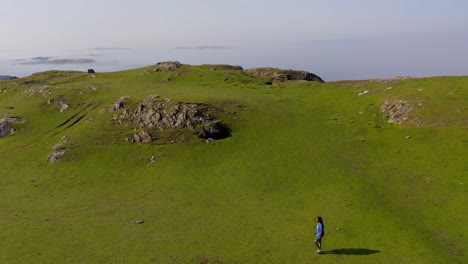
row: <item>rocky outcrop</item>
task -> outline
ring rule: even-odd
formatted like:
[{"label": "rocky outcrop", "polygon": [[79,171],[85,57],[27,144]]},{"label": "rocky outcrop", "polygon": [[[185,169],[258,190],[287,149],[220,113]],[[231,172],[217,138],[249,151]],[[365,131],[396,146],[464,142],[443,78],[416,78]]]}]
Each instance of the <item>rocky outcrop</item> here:
[{"label": "rocky outcrop", "polygon": [[104,109],[104,112],[116,112],[125,109],[127,102],[128,99],[132,98],[132,96],[122,96],[119,100],[110,106]]},{"label": "rocky outcrop", "polygon": [[185,128],[194,129],[197,125],[201,125],[208,120],[212,119],[209,113],[211,108],[207,105],[176,102],[167,99],[163,100],[159,99],[159,96],[152,96],[139,103],[131,109],[127,109],[121,114],[114,117],[117,122],[122,124],[127,123],[133,123],[138,128],[147,128],[160,130],[177,129]]},{"label": "rocky outcrop", "polygon": [[312,73],[306,71],[286,70],[279,69],[275,68],[256,68],[243,71],[249,76],[255,78],[268,78],[274,81],[284,82],[285,81],[309,81],[324,82],[320,77]]},{"label": "rocky outcrop", "polygon": [[205,104],[197,104],[177,102],[167,99],[162,99],[157,95],[153,95],[129,108],[124,107],[123,111],[113,117],[113,121],[122,125],[132,125],[138,132],[131,137],[123,140],[144,144],[150,144],[157,139],[158,131],[174,131],[187,129],[193,130],[201,126],[202,130],[199,136],[202,138],[208,138],[221,139],[230,136],[230,132],[223,122],[216,119],[214,115],[217,110],[212,106]]},{"label": "rocky outcrop", "polygon": [[55,163],[59,161],[66,153],[66,144],[69,140],[68,137],[64,136],[61,138],[61,142],[53,147],[52,150],[51,154],[48,156],[47,161],[50,163]]},{"label": "rocky outcrop", "polygon": [[384,118],[388,118],[388,122],[391,123],[402,124],[407,121],[409,120],[409,115],[408,115],[413,109],[411,105],[406,101],[399,100],[395,100],[393,101],[385,101],[385,103],[381,106],[381,110],[383,114]]},{"label": "rocky outcrop", "polygon": [[205,66],[209,67],[210,71],[219,70],[243,70],[243,68],[242,67],[237,65],[219,64],[206,64],[202,65]]},{"label": "rocky outcrop", "polygon": [[1,119],[0,120],[0,138],[8,136],[16,132],[16,131],[12,126],[13,123],[21,123],[20,119],[18,118],[3,118]]},{"label": "rocky outcrop", "polygon": [[141,75],[147,75],[156,72],[165,73],[172,72],[180,68],[183,64],[177,61],[169,61],[165,62],[159,62],[155,65],[146,69],[145,72],[141,73]]}]

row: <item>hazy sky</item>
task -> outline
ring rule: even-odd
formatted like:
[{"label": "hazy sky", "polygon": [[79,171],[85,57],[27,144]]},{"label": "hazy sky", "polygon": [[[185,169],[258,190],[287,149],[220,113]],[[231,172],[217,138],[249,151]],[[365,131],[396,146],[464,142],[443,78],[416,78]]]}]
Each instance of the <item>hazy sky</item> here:
[{"label": "hazy sky", "polygon": [[[303,48],[313,42],[317,48],[317,42],[332,41],[337,53],[344,52],[343,56],[353,56],[346,53],[340,45],[349,45],[350,41],[373,40],[374,45],[381,45],[385,39],[411,39],[411,44],[415,51],[427,56],[441,48],[450,50],[449,55],[468,53],[464,47],[468,45],[468,1],[464,0],[284,0],[238,0],[232,1],[214,0],[92,0],[0,0],[0,58],[11,57],[14,51],[38,51],[37,56],[49,56],[53,50],[80,49],[90,49],[98,47],[122,47],[134,49],[153,47],[164,47],[168,48],[213,45],[233,48],[272,49],[283,47],[286,53],[293,53],[296,47]],[[365,59],[369,56],[376,56],[370,45],[370,55],[360,54]],[[334,54],[327,44],[327,52]],[[431,49],[433,41],[438,44]],[[38,54],[47,50],[48,54]],[[377,43],[376,39],[383,40]]]}]

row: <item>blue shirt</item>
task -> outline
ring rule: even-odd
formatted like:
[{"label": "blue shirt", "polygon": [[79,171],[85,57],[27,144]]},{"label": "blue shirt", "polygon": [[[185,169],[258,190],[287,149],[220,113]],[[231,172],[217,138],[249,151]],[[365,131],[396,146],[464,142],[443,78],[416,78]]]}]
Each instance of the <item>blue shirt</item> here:
[{"label": "blue shirt", "polygon": [[316,238],[320,238],[322,234],[323,230],[323,226],[322,223],[318,223],[317,226],[316,234]]}]

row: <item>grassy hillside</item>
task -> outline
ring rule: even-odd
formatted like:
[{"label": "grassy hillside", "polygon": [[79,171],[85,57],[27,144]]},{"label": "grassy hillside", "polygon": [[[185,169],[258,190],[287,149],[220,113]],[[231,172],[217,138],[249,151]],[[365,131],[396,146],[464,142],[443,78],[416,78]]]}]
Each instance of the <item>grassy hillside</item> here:
[{"label": "grassy hillside", "polygon": [[[24,123],[14,124],[17,133],[0,139],[0,242],[0,263],[392,263],[466,263],[468,210],[467,182],[468,164],[468,77],[447,77],[401,80],[348,81],[327,83],[307,82],[276,82],[248,77],[241,70],[185,65],[173,71],[153,72],[147,68],[111,73],[50,72],[0,83],[0,108],[5,117],[19,117]],[[135,132],[131,125],[123,126],[111,121],[114,114],[102,111],[125,95],[132,96],[126,108],[134,106],[143,99],[155,94],[175,101],[208,104],[222,110],[217,115],[232,129],[232,137],[209,144],[195,135],[198,130],[165,132],[164,137],[179,139],[174,144],[160,139],[149,145],[132,143],[121,140]],[[317,215],[323,216],[326,229],[323,255],[316,255],[313,239]],[[386,103],[405,102],[406,110],[395,123],[388,123],[380,107]],[[56,163],[46,162],[53,147],[64,141],[65,155]],[[61,112],[64,103],[69,107]]]}]

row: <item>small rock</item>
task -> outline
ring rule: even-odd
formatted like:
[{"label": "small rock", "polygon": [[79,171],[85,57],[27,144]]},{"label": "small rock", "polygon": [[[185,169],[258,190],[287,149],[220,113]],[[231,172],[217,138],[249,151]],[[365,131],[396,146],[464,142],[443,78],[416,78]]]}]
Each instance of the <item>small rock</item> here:
[{"label": "small rock", "polygon": [[214,144],[214,140],[215,139],[210,138],[206,139],[206,143],[212,145],[210,144]]},{"label": "small rock", "polygon": [[150,162],[146,165],[149,166],[155,162],[156,161],[156,157],[153,155],[150,160]]},{"label": "small rock", "polygon": [[164,78],[159,81],[164,82],[168,82],[172,80],[169,78]]},{"label": "small rock", "polygon": [[410,136],[406,136],[406,139],[410,139],[412,137]]},{"label": "small rock", "polygon": [[358,96],[360,96],[368,93],[367,89],[366,91],[359,93]]},{"label": "small rock", "polygon": [[144,220],[138,220],[134,223],[139,224],[143,224],[144,222]]}]

